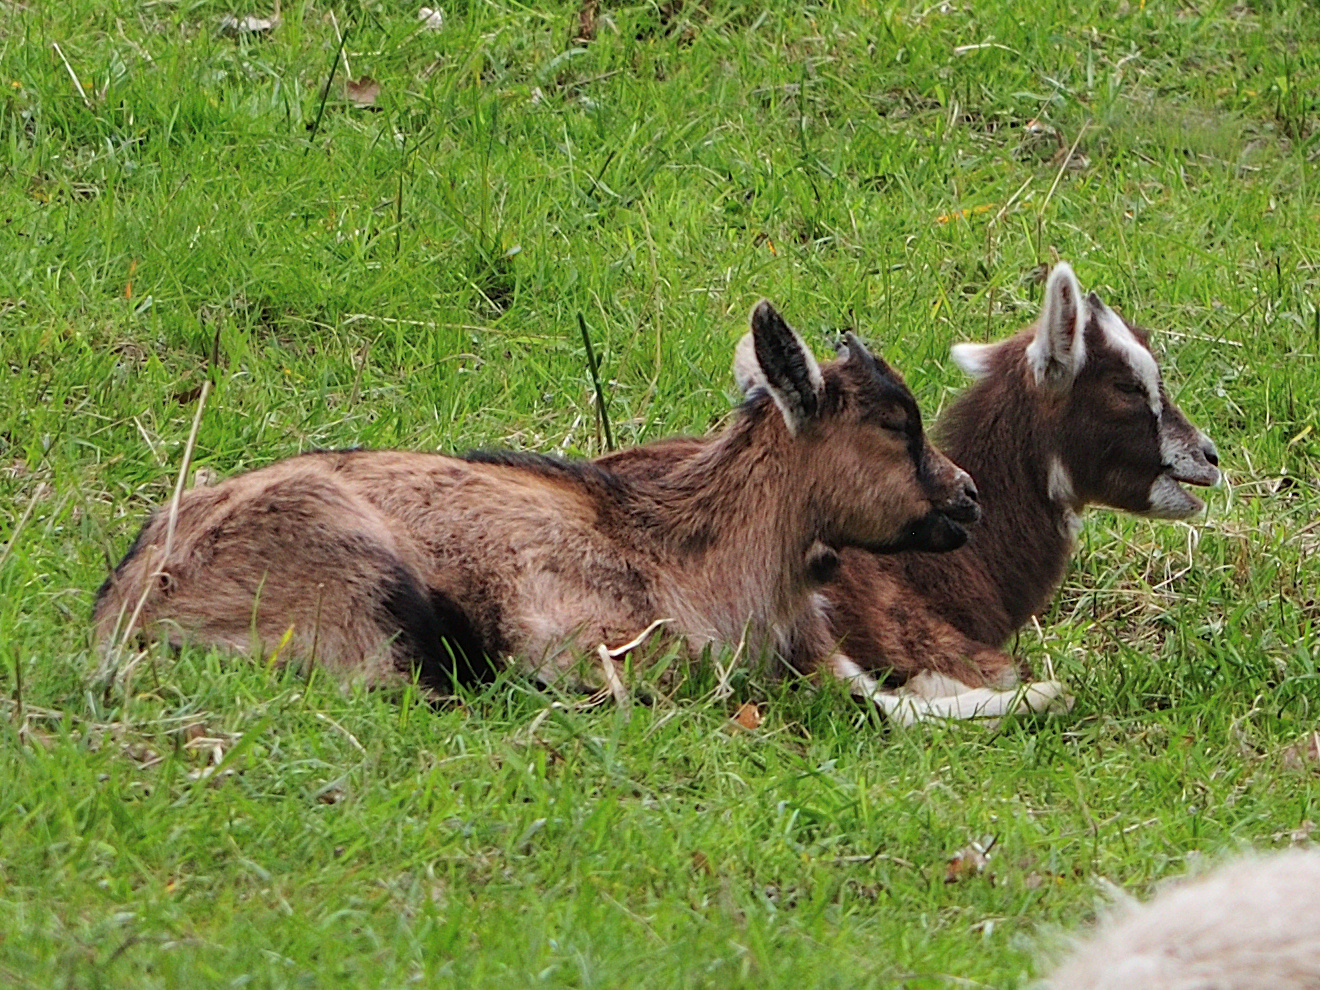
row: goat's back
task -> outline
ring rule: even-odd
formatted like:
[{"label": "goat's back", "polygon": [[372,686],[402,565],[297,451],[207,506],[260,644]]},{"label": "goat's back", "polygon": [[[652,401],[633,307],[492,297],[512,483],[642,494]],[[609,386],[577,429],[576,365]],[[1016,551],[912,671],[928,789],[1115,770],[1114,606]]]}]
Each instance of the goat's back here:
[{"label": "goat's back", "polygon": [[[417,659],[449,667],[457,658],[435,653],[441,638],[461,647],[463,665],[476,666],[534,630],[508,627],[510,611],[543,618],[548,626],[573,629],[577,616],[564,616],[564,582],[635,600],[642,581],[634,569],[624,575],[622,590],[608,526],[601,526],[609,475],[545,458],[478,455],[471,459],[391,451],[348,451],[306,454],[182,495],[171,535],[169,509],[161,509],[150,518],[127,555],[99,591],[93,615],[98,637],[106,641],[120,628],[166,625],[163,637],[177,643],[187,639],[235,650],[285,651],[374,683],[388,678]],[[561,580],[519,581],[527,571],[557,575]],[[526,598],[526,606],[510,609],[510,598]]]}]

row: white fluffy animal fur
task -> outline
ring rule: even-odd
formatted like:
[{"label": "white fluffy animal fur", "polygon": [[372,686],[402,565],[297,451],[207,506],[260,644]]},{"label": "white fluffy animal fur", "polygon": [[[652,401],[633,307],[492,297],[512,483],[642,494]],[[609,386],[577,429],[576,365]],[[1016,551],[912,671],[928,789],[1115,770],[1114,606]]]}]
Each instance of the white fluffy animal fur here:
[{"label": "white fluffy animal fur", "polygon": [[1086,940],[1042,986],[1042,990],[1315,990],[1320,987],[1320,850],[1310,849],[1247,857],[1161,891],[1151,902],[1121,912]]}]

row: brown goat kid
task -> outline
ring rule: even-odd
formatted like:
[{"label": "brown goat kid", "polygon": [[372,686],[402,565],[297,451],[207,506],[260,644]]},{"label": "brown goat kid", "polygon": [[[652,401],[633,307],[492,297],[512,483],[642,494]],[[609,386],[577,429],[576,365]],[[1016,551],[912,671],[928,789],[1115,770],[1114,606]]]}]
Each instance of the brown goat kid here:
[{"label": "brown goat kid", "polygon": [[[617,665],[659,620],[688,654],[744,643],[743,659],[829,649],[830,637],[813,595],[821,568],[843,547],[950,549],[965,542],[963,524],[979,518],[975,489],[965,473],[927,444],[912,395],[899,376],[849,334],[844,355],[822,367],[767,301],[752,312],[751,331],[738,346],[735,366],[748,398],[729,428],[663,478],[627,478],[599,465],[524,454],[478,453],[463,458],[391,451],[345,451],[302,455],[183,495],[171,525],[168,508],[156,512],[97,596],[93,618],[100,641],[111,645],[134,634],[308,661],[348,679],[378,684],[415,677],[434,691],[485,677],[508,662],[543,681],[622,688]],[[638,665],[655,651],[635,649]]]},{"label": "brown goat kid", "polygon": [[[938,421],[932,433],[942,450],[974,477],[985,515],[964,546],[948,554],[843,552],[837,578],[821,590],[838,649],[829,655],[830,672],[905,725],[928,718],[964,718],[1061,709],[1070,703],[1057,682],[1019,683],[1019,665],[1001,648],[1014,631],[1046,605],[1060,583],[1086,507],[1095,503],[1153,518],[1181,519],[1204,508],[1180,483],[1211,485],[1219,482],[1216,448],[1171,402],[1144,334],[1129,325],[1094,295],[1084,296],[1069,265],[1060,263],[1049,276],[1042,315],[1035,326],[999,343],[956,345],[953,358],[977,380]],[[678,438],[601,459],[603,465],[622,474],[655,474],[693,457],[706,441]]]}]

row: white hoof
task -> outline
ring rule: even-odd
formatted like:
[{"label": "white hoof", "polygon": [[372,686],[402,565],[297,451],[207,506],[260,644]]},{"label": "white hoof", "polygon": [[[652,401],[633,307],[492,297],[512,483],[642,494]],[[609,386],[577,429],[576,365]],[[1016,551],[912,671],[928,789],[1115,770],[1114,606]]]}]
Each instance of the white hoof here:
[{"label": "white hoof", "polygon": [[1066,690],[1063,684],[1057,681],[1026,682],[1013,692],[1022,698],[1014,712],[1018,714],[1062,714],[1072,710],[1075,700]]}]

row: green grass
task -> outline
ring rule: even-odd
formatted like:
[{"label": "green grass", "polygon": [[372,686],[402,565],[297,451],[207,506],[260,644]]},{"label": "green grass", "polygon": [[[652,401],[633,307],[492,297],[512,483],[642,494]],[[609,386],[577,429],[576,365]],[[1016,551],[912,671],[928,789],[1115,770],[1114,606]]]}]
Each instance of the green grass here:
[{"label": "green grass", "polygon": [[[1041,969],[1041,947],[1092,917],[1102,876],[1137,894],[1202,857],[1304,841],[1318,815],[1317,764],[1288,757],[1318,720],[1320,395],[1320,16],[1312,3],[1047,3],[994,12],[975,4],[604,3],[592,39],[577,42],[578,5],[454,2],[435,33],[404,3],[287,4],[269,38],[222,37],[223,2],[76,0],[0,9],[0,687],[0,980],[19,987],[616,986],[1025,986]],[[333,685],[191,651],[108,669],[89,646],[91,592],[174,482],[213,345],[219,352],[193,464],[222,476],[318,446],[513,447],[590,455],[602,450],[577,315],[593,333],[615,433],[623,443],[706,429],[731,407],[731,352],[752,302],[769,295],[821,353],[839,327],[854,326],[903,371],[931,414],[963,383],[947,357],[951,342],[998,338],[1032,318],[1040,298],[1031,271],[1053,251],[1153,336],[1178,403],[1217,440],[1231,482],[1190,527],[1093,513],[1056,606],[1016,646],[1039,669],[1050,663],[1078,697],[1071,715],[1039,722],[894,731],[838,693],[740,680],[725,698],[704,673],[650,708],[562,710],[515,678],[437,712],[410,695],[344,694]],[[990,873],[945,884],[947,857],[993,837]],[[376,110],[352,108],[337,87],[349,71],[382,84]],[[759,702],[767,720],[751,734],[728,726],[742,700]],[[343,31],[348,36],[323,116],[320,100]],[[1075,142],[1084,167],[1060,171],[1054,152]]]}]

